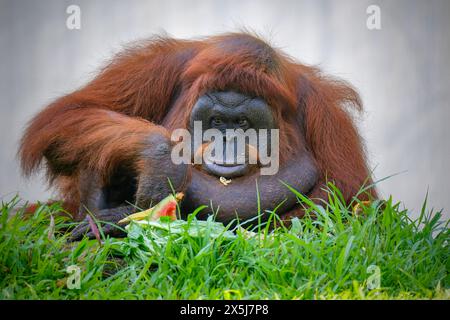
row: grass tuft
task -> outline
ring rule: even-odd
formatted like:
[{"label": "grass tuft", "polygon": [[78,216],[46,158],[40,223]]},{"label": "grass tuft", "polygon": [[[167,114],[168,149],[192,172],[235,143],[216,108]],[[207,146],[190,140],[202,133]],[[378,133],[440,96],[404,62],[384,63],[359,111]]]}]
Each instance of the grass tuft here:
[{"label": "grass tuft", "polygon": [[[426,199],[418,220],[412,220],[405,209],[391,199],[359,204],[363,214],[353,215],[351,206],[344,206],[340,191],[330,186],[328,202],[318,206],[291,188],[300,200],[309,206],[306,218],[293,220],[290,227],[269,228],[277,218],[273,211],[270,223],[247,230],[241,227],[225,227],[210,219],[199,222],[193,213],[186,221],[162,221],[151,224],[132,223],[128,229],[128,237],[123,239],[102,238],[101,246],[96,240],[84,240],[68,244],[66,235],[60,232],[68,223],[55,215],[61,209],[58,204],[40,206],[35,215],[25,219],[17,198],[1,204],[0,229],[0,299],[449,299],[449,233],[448,222],[442,222],[442,213],[426,209]],[[74,273],[67,271],[70,265],[80,269],[80,288],[73,288]]]}]

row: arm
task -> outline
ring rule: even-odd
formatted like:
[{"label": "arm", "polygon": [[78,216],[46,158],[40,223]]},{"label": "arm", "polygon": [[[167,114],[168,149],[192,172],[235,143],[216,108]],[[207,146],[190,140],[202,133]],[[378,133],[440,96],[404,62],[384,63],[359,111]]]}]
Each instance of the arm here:
[{"label": "arm", "polygon": [[[318,70],[311,68],[307,70],[301,70],[302,74],[300,78],[299,89],[300,102],[305,107],[303,123],[305,131],[306,143],[317,162],[320,171],[319,182],[312,191],[310,195],[311,198],[328,199],[326,191],[322,190],[326,185],[327,181],[333,182],[341,191],[346,202],[349,203],[362,187],[372,184],[371,173],[367,166],[364,146],[353,121],[351,111],[362,112],[362,103],[357,92],[346,82],[322,77]],[[358,196],[361,200],[370,197],[377,197],[376,189],[372,188],[365,193]]]},{"label": "arm", "polygon": [[[129,117],[110,110],[95,108],[72,107],[68,105],[55,104],[40,113],[34,120],[26,132],[22,141],[21,152],[22,166],[27,174],[32,171],[41,163],[44,157],[48,163],[48,174],[52,177],[60,175],[73,175],[80,169],[89,169],[99,174],[105,181],[118,164],[127,162],[132,164],[149,145],[146,141],[150,135],[160,135],[168,138],[168,134],[165,129],[142,119]],[[134,162],[135,170],[138,164]]]},{"label": "arm", "polygon": [[[180,76],[186,63],[195,53],[196,44],[192,42],[155,39],[144,46],[122,52],[94,79],[84,87],[57,100],[42,111],[31,121],[22,139],[19,151],[23,173],[29,175],[44,165],[50,184],[59,188],[62,198],[75,207],[81,205],[91,187],[86,187],[83,180],[86,173],[91,173],[96,183],[91,183],[97,190],[110,182],[120,168],[135,172],[138,185],[136,198],[139,205],[145,206],[148,200],[159,201],[160,194],[170,190],[166,179],[171,178],[175,188],[182,187],[186,179],[186,169],[181,166],[174,168],[167,164],[168,155],[164,150],[170,149],[169,133],[162,127],[157,125],[170,110],[171,103],[180,85]],[[159,182],[163,187],[149,190]]]},{"label": "arm", "polygon": [[28,175],[38,169],[44,158],[48,161],[47,173],[51,182],[60,175],[71,176],[81,167],[93,168],[104,178],[108,176],[112,167],[127,158],[135,159],[144,146],[144,140],[152,132],[167,135],[162,128],[151,123],[160,123],[169,110],[171,101],[180,83],[180,76],[184,69],[184,66],[195,53],[196,44],[192,42],[156,39],[148,42],[146,45],[122,52],[86,86],[57,100],[37,115],[30,123],[22,139],[19,151],[23,172]]}]

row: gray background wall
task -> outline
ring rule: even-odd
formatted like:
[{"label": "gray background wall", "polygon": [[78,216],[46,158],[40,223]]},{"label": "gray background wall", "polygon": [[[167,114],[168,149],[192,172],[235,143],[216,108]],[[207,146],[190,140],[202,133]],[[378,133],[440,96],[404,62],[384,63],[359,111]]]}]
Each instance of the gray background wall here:
[{"label": "gray background wall", "polygon": [[[44,199],[51,195],[40,175],[28,180],[21,177],[15,157],[17,143],[26,122],[33,115],[55,98],[79,87],[92,77],[100,66],[126,43],[164,31],[176,37],[195,37],[233,30],[245,26],[258,32],[301,62],[318,65],[327,72],[345,78],[358,88],[367,109],[361,120],[360,129],[368,149],[371,166],[375,168],[375,177],[380,178],[397,173],[402,173],[383,182],[379,186],[384,196],[392,195],[417,215],[428,188],[430,204],[437,209],[447,208],[445,217],[449,218],[450,199],[448,195],[450,143],[450,106],[450,69],[448,61],[450,54],[450,1],[391,0],[287,1],[173,1],[58,1],[54,0],[34,1],[0,1],[0,6],[0,199],[8,199],[16,193],[29,200]],[[382,30],[371,31],[366,28],[366,8],[371,4],[380,5]],[[81,30],[66,29],[66,9],[71,3],[81,7]]]}]

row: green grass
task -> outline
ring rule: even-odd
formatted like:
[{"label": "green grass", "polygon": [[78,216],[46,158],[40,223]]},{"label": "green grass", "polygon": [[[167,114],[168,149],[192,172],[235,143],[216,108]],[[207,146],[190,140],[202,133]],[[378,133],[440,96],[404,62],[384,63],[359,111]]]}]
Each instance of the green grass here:
[{"label": "green grass", "polygon": [[[54,225],[49,218],[59,210],[58,205],[41,206],[33,217],[24,220],[22,211],[12,212],[18,209],[17,200],[2,204],[0,220],[0,299],[285,299],[449,299],[449,223],[444,223],[440,212],[427,211],[425,203],[419,218],[413,221],[399,203],[394,203],[392,199],[382,202],[376,201],[368,206],[362,206],[364,213],[357,216],[351,214],[351,210],[343,205],[338,191],[334,189],[330,193],[329,205],[310,207],[316,218],[295,219],[291,228],[281,227],[271,231],[266,225],[255,229],[258,234],[252,237],[240,228],[235,232],[225,229],[211,220],[204,222],[197,221],[193,215],[185,222],[180,221],[170,225],[164,221],[152,227],[136,224],[130,226],[129,238],[121,239],[103,238],[101,245],[95,240],[84,240],[68,244],[67,236],[57,232],[67,223],[61,218],[55,218]],[[66,284],[70,274],[65,270],[73,264],[81,269],[81,289],[69,289]],[[377,270],[380,276],[380,288],[375,287]]]}]

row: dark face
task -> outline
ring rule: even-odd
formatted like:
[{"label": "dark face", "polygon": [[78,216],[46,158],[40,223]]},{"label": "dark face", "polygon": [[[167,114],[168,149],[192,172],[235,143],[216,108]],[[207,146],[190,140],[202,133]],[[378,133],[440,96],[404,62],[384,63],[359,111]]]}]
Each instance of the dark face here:
[{"label": "dark face", "polygon": [[[200,97],[193,108],[190,119],[190,131],[193,132],[194,126],[194,121],[201,121],[203,131],[210,129],[216,129],[225,135],[228,128],[234,130],[241,129],[248,134],[254,130],[257,134],[260,129],[268,129],[268,134],[270,137],[270,129],[276,128],[272,113],[270,108],[265,101],[259,98],[255,98],[239,93],[231,91],[223,92],[210,92]],[[238,147],[235,139],[231,142],[224,137],[223,140],[223,161],[216,161],[214,157],[210,158],[206,156],[202,165],[202,169],[209,173],[219,177],[232,178],[247,174],[252,169],[252,163],[248,161],[248,156],[253,152],[257,152],[258,148],[258,142],[252,143],[250,139],[246,140],[246,159],[245,163],[237,161]],[[234,158],[227,157],[227,148],[234,148]],[[196,153],[200,151],[194,149]],[[202,148],[200,152],[205,152]]]}]

